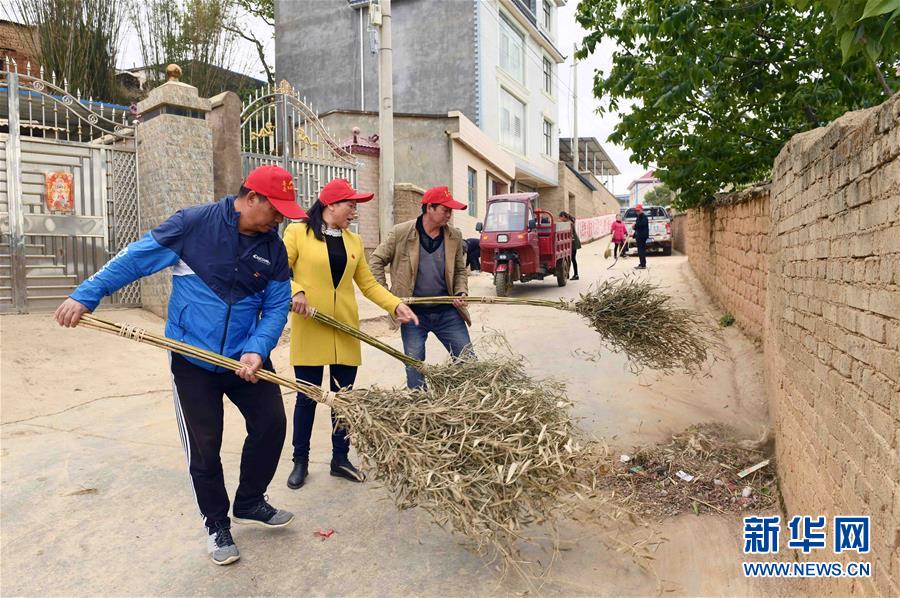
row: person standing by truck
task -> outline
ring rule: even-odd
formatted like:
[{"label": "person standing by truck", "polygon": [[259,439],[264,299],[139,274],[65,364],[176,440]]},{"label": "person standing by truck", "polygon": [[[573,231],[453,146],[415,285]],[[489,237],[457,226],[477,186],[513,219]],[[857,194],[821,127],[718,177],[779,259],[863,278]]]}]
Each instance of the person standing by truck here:
[{"label": "person standing by truck", "polygon": [[646,269],[646,245],[649,234],[649,222],[647,216],[643,213],[643,208],[641,204],[635,205],[636,219],[633,228],[632,235],[637,246],[639,258],[639,263],[634,269]]},{"label": "person standing by truck", "polygon": [[570,222],[572,227],[572,250],[571,261],[574,274],[569,280],[579,280],[578,267],[576,257],[577,250],[581,249],[581,244],[580,239],[577,234],[576,227],[575,218],[565,211],[561,211],[559,214],[560,219],[565,222]]},{"label": "person standing by truck", "polygon": [[626,246],[627,229],[623,221],[621,214],[617,214],[614,221],[611,226],[612,241],[614,248],[614,258],[624,257],[626,250],[625,244]]}]

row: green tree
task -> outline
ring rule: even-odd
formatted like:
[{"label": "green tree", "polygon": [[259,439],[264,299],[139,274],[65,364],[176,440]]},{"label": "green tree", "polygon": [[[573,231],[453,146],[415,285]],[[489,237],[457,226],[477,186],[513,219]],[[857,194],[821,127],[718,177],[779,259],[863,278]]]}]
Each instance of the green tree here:
[{"label": "green tree", "polygon": [[241,25],[236,21],[232,24],[226,26],[228,31],[253,44],[257,52],[262,70],[270,84],[275,82],[275,76],[274,65],[270,65],[267,60],[265,50],[265,43],[274,39],[275,22],[274,7],[274,0],[235,0],[236,6],[247,15],[260,19],[267,27],[266,39],[260,39],[251,29]]},{"label": "green tree", "polygon": [[201,96],[208,98],[234,85],[236,76],[231,72],[236,58],[236,37],[229,30],[234,21],[234,5],[231,0],[133,0],[131,7],[131,20],[137,34],[142,56],[146,66],[155,68],[151,73],[150,86],[164,83],[166,65],[170,63],[180,64],[183,70],[182,80],[196,87]]},{"label": "green tree", "polygon": [[675,199],[676,196],[666,184],[663,183],[655,186],[646,193],[642,201],[642,203],[649,205],[666,206],[671,205]]},{"label": "green tree", "polygon": [[[29,44],[32,55],[38,57],[47,81],[55,74],[60,85],[65,82],[71,92],[105,101],[120,101],[123,96],[115,78],[116,58],[120,43],[120,35],[125,16],[119,0],[12,0],[7,10],[12,17],[31,28],[33,35],[25,36],[24,41]],[[25,65],[18,65],[21,72],[25,72]]]},{"label": "green tree", "polygon": [[876,74],[887,95],[891,95],[893,91],[883,75],[878,62],[883,55],[896,56],[900,50],[900,37],[897,30],[896,18],[900,15],[900,0],[815,0],[790,0],[791,4],[802,10],[806,10],[813,3],[830,14],[833,26],[838,37],[844,63],[860,51],[864,55]]},{"label": "green tree", "polygon": [[[811,6],[802,11],[783,0],[748,0],[742,3],[725,0],[687,3],[683,0],[581,0],[575,17],[588,33],[577,55],[584,58],[605,38],[616,42],[611,71],[595,73],[594,95],[605,102],[599,112],[618,111],[620,120],[609,139],[630,149],[635,162],[657,164],[656,175],[672,189],[680,190],[675,205],[680,208],[700,205],[720,190],[764,180],[783,144],[794,134],[825,124],[849,110],[875,105],[884,99],[882,88],[866,58],[854,54],[844,63],[834,27],[821,7]],[[884,73],[895,73],[897,56],[884,54],[877,61]]]}]

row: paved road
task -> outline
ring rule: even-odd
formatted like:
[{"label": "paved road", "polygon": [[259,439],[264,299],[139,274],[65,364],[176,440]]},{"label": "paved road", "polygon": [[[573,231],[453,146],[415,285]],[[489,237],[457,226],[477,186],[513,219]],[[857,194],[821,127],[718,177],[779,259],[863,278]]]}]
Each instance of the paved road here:
[{"label": "paved road", "polygon": [[[200,519],[192,498],[174,419],[165,355],[155,349],[86,330],[60,330],[44,315],[0,317],[2,393],[0,434],[2,534],[0,541],[0,590],[5,595],[139,594],[484,595],[515,593],[525,589],[518,581],[501,579],[451,535],[435,527],[418,511],[398,513],[384,492],[373,484],[355,485],[327,476],[329,450],[326,411],[321,407],[314,435],[311,474],[306,488],[292,492],[283,485],[290,466],[290,441],[285,447],[280,468],[268,493],[273,503],[298,513],[293,526],[276,532],[240,527],[234,529],[243,560],[224,570],[207,562]],[[735,329],[724,332],[728,353],[706,378],[633,376],[621,357],[607,354],[589,362],[574,351],[601,349],[595,336],[576,316],[537,308],[481,306],[474,308],[476,338],[486,328],[502,329],[516,349],[531,363],[536,374],[565,378],[585,427],[624,451],[637,443],[655,442],[697,421],[726,421],[754,436],[765,422],[759,351]],[[737,577],[740,526],[737,518],[688,517],[660,524],[671,540],[659,549],[656,562],[667,588],[678,594],[744,594],[752,589]],[[573,595],[646,595],[656,592],[657,581],[607,544],[614,535],[608,527],[572,523],[563,525],[564,553],[543,586],[543,593]],[[605,245],[594,243],[579,253],[583,279],[559,290],[554,279],[514,287],[514,296],[572,297],[599,278],[624,275],[637,260],[622,261],[611,271],[600,255]],[[717,319],[718,315],[690,274],[684,257],[653,257],[644,275],[665,285],[681,301]],[[404,381],[402,367],[388,358],[366,348],[358,384],[400,385]],[[222,456],[229,488],[235,489],[243,430],[240,415],[228,404]],[[106,316],[161,331],[162,321],[139,310],[106,311]],[[399,335],[376,320],[364,325],[399,347]],[[472,276],[472,295],[493,289],[488,275]],[[287,345],[277,348],[274,361],[281,372],[288,369]],[[313,531],[330,527],[338,532],[326,542],[314,538]],[[645,531],[624,528],[615,532],[620,539],[634,539]],[[436,342],[428,346],[430,360],[444,357]],[[290,420],[294,400],[284,397]],[[533,550],[529,554],[546,562],[547,555]],[[377,316],[377,308],[364,307],[364,314]]]}]

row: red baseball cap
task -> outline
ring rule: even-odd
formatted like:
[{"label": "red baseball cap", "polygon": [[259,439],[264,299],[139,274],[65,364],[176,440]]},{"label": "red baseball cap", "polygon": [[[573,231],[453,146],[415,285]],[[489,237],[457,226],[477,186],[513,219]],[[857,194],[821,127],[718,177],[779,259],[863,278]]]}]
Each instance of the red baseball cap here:
[{"label": "red baseball cap", "polygon": [[637,204],[635,207],[636,210],[638,211],[642,211],[643,209],[643,208],[642,204]]},{"label": "red baseball cap", "polygon": [[339,202],[350,200],[359,203],[370,201],[374,197],[374,193],[361,193],[356,191],[347,180],[339,178],[330,181],[323,187],[319,194],[319,202],[326,206]]},{"label": "red baseball cap", "polygon": [[286,217],[292,219],[304,219],[308,217],[305,211],[297,204],[292,175],[287,170],[275,165],[263,165],[250,172],[242,185],[247,188],[265,197],[273,206],[279,212]]},{"label": "red baseball cap", "polygon": [[421,202],[423,204],[436,204],[445,206],[451,209],[463,210],[468,206],[459,202],[454,199],[446,186],[437,186],[427,190],[423,196]]}]

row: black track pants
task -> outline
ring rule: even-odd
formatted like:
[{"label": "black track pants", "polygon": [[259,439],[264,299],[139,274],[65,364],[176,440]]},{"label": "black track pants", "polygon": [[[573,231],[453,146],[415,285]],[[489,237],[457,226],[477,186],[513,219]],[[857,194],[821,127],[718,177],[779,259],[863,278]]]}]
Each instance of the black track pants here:
[{"label": "black track pants", "polygon": [[[286,420],[283,403],[278,386],[264,381],[254,383],[246,382],[232,372],[215,373],[193,364],[178,354],[171,354],[171,366],[176,414],[180,436],[186,454],[194,493],[205,524],[210,527],[217,523],[228,523],[229,498],[225,487],[220,454],[223,431],[223,395],[228,397],[238,408],[246,421],[247,436],[244,442],[240,470],[240,479],[234,502],[236,508],[248,507],[261,500],[276,470],[285,438]],[[271,362],[267,360],[263,368],[272,370]]]}]

